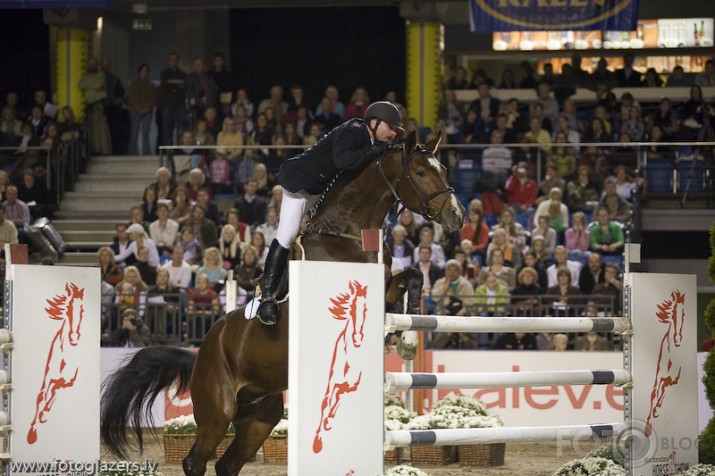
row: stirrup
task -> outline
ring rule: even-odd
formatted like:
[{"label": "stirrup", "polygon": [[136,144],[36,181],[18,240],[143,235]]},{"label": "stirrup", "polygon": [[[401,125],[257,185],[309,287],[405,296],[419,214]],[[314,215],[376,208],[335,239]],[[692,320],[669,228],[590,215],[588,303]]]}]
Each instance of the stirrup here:
[{"label": "stirrup", "polygon": [[[271,296],[267,296],[262,299],[257,312],[257,316],[260,322],[265,325],[271,326],[276,324],[279,310],[277,300]],[[263,315],[262,312],[264,310],[268,311],[271,315]],[[268,307],[263,306],[270,306],[270,311]]]}]

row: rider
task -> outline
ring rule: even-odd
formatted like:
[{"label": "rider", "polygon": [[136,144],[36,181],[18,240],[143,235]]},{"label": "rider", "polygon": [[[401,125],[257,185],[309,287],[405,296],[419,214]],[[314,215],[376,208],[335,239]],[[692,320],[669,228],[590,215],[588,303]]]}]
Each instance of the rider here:
[{"label": "rider", "polygon": [[279,172],[279,182],[284,188],[280,211],[280,219],[276,237],[271,244],[264,268],[264,273],[261,283],[261,301],[258,311],[259,320],[266,325],[276,324],[278,309],[275,294],[287,261],[290,247],[299,233],[302,216],[316,203],[325,186],[339,171],[360,169],[381,156],[389,146],[388,142],[396,138],[398,134],[405,131],[401,126],[401,115],[396,106],[388,101],[379,101],[370,105],[365,112],[364,117],[352,119],[333,129],[310,148],[284,162]]}]

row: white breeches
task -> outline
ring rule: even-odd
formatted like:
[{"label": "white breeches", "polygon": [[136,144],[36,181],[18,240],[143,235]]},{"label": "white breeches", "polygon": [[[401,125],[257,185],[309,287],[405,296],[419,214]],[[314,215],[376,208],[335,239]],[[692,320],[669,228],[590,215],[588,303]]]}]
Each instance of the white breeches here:
[{"label": "white breeches", "polygon": [[280,216],[276,238],[281,246],[285,248],[290,248],[295,240],[300,230],[302,218],[313,206],[320,197],[317,195],[311,195],[303,191],[297,193],[293,193],[284,189],[282,198]]}]

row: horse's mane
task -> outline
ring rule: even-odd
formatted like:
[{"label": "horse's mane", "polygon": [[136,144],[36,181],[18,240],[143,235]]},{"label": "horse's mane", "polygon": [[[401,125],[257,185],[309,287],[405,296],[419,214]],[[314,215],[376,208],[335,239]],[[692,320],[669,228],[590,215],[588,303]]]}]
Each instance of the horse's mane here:
[{"label": "horse's mane", "polygon": [[312,221],[319,218],[322,213],[328,209],[328,204],[332,202],[348,184],[358,177],[365,169],[369,168],[369,165],[362,169],[351,171],[339,171],[330,181],[309,213],[310,219]]},{"label": "horse's mane", "polygon": [[669,313],[673,310],[673,306],[679,304],[684,304],[685,295],[676,290],[671,295],[671,299],[666,300],[661,303],[657,305],[658,311],[655,316],[662,322],[666,323],[670,321],[672,317]]}]

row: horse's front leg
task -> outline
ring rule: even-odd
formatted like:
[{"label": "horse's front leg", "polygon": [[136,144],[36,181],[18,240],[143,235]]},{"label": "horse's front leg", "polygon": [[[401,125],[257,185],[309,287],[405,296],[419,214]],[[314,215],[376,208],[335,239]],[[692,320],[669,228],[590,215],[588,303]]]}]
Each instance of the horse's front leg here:
[{"label": "horse's front leg", "polygon": [[[392,277],[388,290],[388,297],[392,297],[396,303],[407,291],[407,305],[405,311],[408,314],[420,314],[423,280],[424,279],[421,271],[415,268],[409,268],[401,273]],[[413,360],[416,355],[418,343],[418,336],[417,331],[402,331],[397,344],[397,353],[405,360]]]}]

